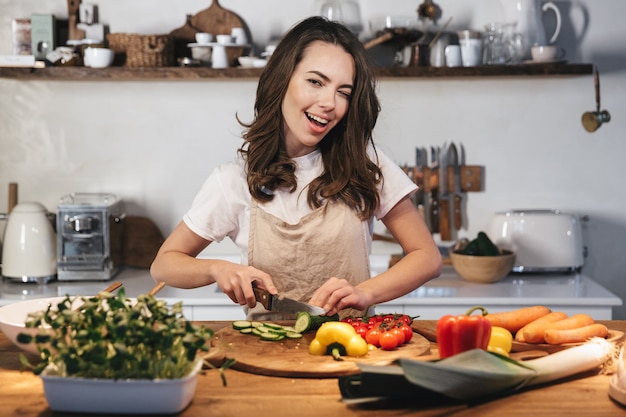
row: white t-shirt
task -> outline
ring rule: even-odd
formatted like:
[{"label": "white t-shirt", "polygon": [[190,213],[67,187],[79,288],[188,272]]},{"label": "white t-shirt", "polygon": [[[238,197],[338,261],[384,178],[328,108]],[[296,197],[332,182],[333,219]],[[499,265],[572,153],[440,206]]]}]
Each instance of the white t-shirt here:
[{"label": "white t-shirt", "polygon": [[[248,255],[248,241],[250,226],[250,217],[251,197],[246,180],[245,163],[240,156],[234,161],[218,166],[205,182],[196,196],[190,209],[183,217],[185,224],[196,234],[207,240],[219,242],[228,236],[241,251],[242,261],[247,263]],[[317,150],[305,156],[294,158],[297,167],[295,173],[298,184],[296,191],[292,193],[277,190],[272,201],[258,204],[263,210],[290,224],[297,224],[303,216],[311,212],[311,208],[307,205],[307,185],[324,171],[321,152]],[[401,169],[381,151],[377,150],[379,164],[384,180],[379,184],[380,204],[375,213],[377,219],[383,218],[402,198],[415,192],[418,188]],[[371,243],[372,229],[372,220],[363,222],[363,233],[369,248]]]}]

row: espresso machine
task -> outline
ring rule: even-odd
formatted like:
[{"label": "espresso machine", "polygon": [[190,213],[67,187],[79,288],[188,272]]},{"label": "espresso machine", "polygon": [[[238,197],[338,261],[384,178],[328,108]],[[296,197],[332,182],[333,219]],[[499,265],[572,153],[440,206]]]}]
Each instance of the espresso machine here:
[{"label": "espresso machine", "polygon": [[117,273],[121,265],[122,243],[123,214],[121,208],[121,203],[115,195],[106,193],[71,193],[61,198],[57,215],[57,277],[59,281],[104,280],[109,280]]}]

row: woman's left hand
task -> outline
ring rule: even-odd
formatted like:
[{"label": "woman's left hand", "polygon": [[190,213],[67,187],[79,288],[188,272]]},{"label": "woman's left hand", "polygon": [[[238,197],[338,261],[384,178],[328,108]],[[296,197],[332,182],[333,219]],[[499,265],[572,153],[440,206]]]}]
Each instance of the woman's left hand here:
[{"label": "woman's left hand", "polygon": [[361,310],[365,310],[371,304],[368,295],[365,291],[352,285],[345,279],[332,277],[319,288],[315,292],[309,302],[310,304],[322,307],[326,311],[329,316],[333,315],[346,308],[353,308]]}]

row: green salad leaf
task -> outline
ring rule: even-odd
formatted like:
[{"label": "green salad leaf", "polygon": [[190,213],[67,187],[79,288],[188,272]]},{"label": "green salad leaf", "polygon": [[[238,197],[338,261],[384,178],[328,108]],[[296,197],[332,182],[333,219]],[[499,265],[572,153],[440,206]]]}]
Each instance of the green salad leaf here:
[{"label": "green salad leaf", "polygon": [[140,295],[135,300],[127,297],[122,287],[115,295],[109,292],[102,292],[92,297],[67,297],[55,307],[51,305],[44,311],[30,313],[25,323],[26,327],[39,329],[35,337],[24,333],[20,334],[18,340],[23,343],[36,343],[42,362],[32,365],[22,353],[21,363],[38,375],[47,368],[46,372],[64,376],[112,379],[177,379],[188,375],[198,359],[197,353],[209,350],[208,340],[214,335],[213,331],[205,326],[193,324],[185,319],[182,313],[182,301],[170,307],[165,302],[150,295]]}]

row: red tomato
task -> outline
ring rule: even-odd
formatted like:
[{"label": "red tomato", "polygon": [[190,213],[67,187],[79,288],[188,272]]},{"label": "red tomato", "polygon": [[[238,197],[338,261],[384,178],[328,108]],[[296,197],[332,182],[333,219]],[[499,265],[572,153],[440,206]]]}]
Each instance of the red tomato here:
[{"label": "red tomato", "polygon": [[389,314],[388,314],[383,317],[383,322],[388,323],[390,323],[394,321],[395,319],[393,315]]},{"label": "red tomato", "polygon": [[412,321],[411,317],[405,314],[403,314],[399,316],[397,320],[405,324],[410,325]]},{"label": "red tomato", "polygon": [[404,333],[400,328],[396,327],[395,327],[388,332],[390,332],[396,337],[398,346],[404,344],[405,338]]},{"label": "red tomato", "polygon": [[404,336],[404,343],[407,343],[412,339],[413,335],[413,331],[409,325],[404,324],[399,327],[399,329],[403,332]]},{"label": "red tomato", "polygon": [[391,350],[395,349],[398,345],[398,340],[395,335],[390,332],[391,331],[387,331],[380,334],[379,340],[380,346],[383,350]]},{"label": "red tomato", "polygon": [[381,333],[381,331],[377,328],[373,328],[369,330],[368,330],[365,338],[367,343],[373,345],[380,348],[380,344],[379,340]]},{"label": "red tomato", "polygon": [[368,331],[368,328],[365,326],[356,326],[355,329],[356,333],[364,339],[366,338],[366,335]]}]

